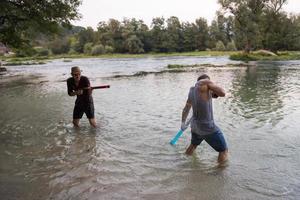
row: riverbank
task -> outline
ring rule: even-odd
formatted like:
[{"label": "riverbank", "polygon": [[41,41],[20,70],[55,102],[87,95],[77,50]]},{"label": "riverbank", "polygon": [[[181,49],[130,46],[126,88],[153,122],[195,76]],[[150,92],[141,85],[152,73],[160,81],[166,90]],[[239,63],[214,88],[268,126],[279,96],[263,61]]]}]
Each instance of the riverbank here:
[{"label": "riverbank", "polygon": [[72,62],[72,59],[85,58],[138,58],[153,57],[186,56],[228,56],[232,55],[237,52],[235,51],[228,51],[224,52],[216,51],[197,51],[193,52],[171,53],[158,53],[136,54],[106,54],[95,56],[88,55],[84,54],[70,54],[54,55],[50,56],[28,57],[0,57],[0,60],[2,60],[4,66],[23,65],[38,65],[47,63],[49,61],[57,59],[63,59],[64,62]]},{"label": "riverbank", "polygon": [[223,65],[217,64],[212,64],[207,63],[203,64],[196,64],[188,65],[184,64],[186,65],[180,64],[170,64],[166,67],[170,70],[168,71],[175,71],[181,68],[187,68],[185,69],[192,68],[200,68],[217,67],[226,67],[224,66],[231,67],[246,67],[255,66],[255,65],[247,63],[230,64]]},{"label": "riverbank", "polygon": [[228,57],[232,60],[248,62],[251,61],[279,61],[296,60],[300,60],[300,53],[299,51],[279,52],[276,54],[275,54],[271,52],[264,51],[260,50],[262,51],[255,51],[248,54],[246,54],[242,52],[232,54]]},{"label": "riverbank", "polygon": [[93,56],[84,54],[67,54],[47,56],[31,57],[0,57],[0,59],[3,63],[3,66],[29,65],[38,65],[45,64],[52,60],[59,59],[63,59],[63,62],[72,62],[72,59],[87,58],[136,58],[157,57],[161,57],[184,56],[198,56],[209,57],[228,56],[232,60],[248,62],[251,61],[277,61],[296,60],[300,60],[300,51],[292,51],[278,52],[278,54],[271,55],[262,53],[260,51],[256,51],[246,54],[240,51],[223,51],[225,52],[217,51],[197,51],[193,52],[159,53],[135,54],[105,54],[97,56]]}]

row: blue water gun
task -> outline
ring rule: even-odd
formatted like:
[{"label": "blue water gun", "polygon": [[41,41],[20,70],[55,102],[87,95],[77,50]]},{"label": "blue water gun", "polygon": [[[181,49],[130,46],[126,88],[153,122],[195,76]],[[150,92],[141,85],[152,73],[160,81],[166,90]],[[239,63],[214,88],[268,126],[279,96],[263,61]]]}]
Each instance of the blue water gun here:
[{"label": "blue water gun", "polygon": [[180,129],[175,136],[170,142],[171,145],[175,145],[176,144],[178,140],[186,129],[187,129],[192,119],[192,116],[186,123],[186,127],[185,125],[186,128],[184,130]]}]

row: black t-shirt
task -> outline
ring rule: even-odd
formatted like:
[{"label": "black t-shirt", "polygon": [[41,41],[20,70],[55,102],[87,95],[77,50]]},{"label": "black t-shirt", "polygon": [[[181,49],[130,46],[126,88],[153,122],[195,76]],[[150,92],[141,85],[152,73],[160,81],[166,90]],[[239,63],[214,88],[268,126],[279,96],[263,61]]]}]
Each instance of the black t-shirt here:
[{"label": "black t-shirt", "polygon": [[[67,81],[68,94],[70,95],[72,91],[73,92],[87,87],[90,87],[90,83],[88,78],[84,76],[81,76],[80,79],[78,86],[76,86],[75,81],[76,80],[72,77],[68,78]],[[75,104],[78,105],[87,105],[91,103],[93,103],[93,99],[91,95],[89,95],[88,90],[83,90],[83,94],[81,95],[77,95],[77,98]]]}]

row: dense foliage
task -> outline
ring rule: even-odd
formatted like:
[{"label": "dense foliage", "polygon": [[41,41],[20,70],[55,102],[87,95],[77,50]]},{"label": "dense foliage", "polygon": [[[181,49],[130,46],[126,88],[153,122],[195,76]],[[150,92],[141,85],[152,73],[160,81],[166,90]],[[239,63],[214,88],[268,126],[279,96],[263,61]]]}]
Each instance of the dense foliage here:
[{"label": "dense foliage", "polygon": [[233,21],[234,25],[232,30],[235,36],[235,41],[238,47],[246,52],[257,49],[267,49],[276,52],[279,50],[299,50],[300,48],[299,44],[300,38],[300,16],[289,15],[281,10],[283,5],[287,3],[287,0],[219,0],[219,2],[222,6],[222,10],[223,14],[231,14],[233,17]]},{"label": "dense foliage", "polygon": [[79,15],[77,11],[78,6],[81,4],[81,0],[0,0],[0,42],[1,42],[11,47],[20,48],[25,47],[30,44],[29,40],[30,41],[36,37],[40,33],[48,34],[58,32],[59,25],[70,25],[70,20],[78,19]]},{"label": "dense foliage", "polygon": [[[282,11],[282,7],[288,0],[219,0],[221,8],[216,14],[215,18],[209,26],[206,19],[200,17],[193,22],[181,22],[177,17],[173,16],[167,19],[160,17],[153,18],[150,28],[141,20],[133,18],[120,21],[114,19],[99,22],[96,30],[90,27],[86,28],[73,26],[69,29],[63,28],[62,24],[68,24],[69,20],[79,17],[76,9],[80,2],[79,0],[56,1],[14,0],[2,0],[0,4],[1,8],[0,19],[0,41],[13,47],[19,47],[27,39],[29,46],[39,46],[26,54],[44,55],[49,54],[77,54],[98,55],[108,53],[130,53],[135,54],[151,52],[157,52],[161,53],[211,50],[226,51],[242,50],[246,52],[259,49],[266,49],[275,52],[282,50],[300,50],[300,16],[288,14]],[[58,32],[59,34],[52,35],[48,32]],[[25,54],[19,50],[19,55]]]}]

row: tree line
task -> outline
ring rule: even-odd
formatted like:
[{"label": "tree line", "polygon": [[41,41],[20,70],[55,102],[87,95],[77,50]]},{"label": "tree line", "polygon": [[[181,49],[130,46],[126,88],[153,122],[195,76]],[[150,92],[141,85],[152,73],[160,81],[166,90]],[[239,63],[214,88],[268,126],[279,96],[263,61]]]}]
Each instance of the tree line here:
[{"label": "tree line", "polygon": [[[90,55],[97,55],[107,53],[130,53],[134,54],[154,52],[159,53],[213,50],[224,51],[242,50],[246,52],[259,49],[266,49],[275,52],[282,50],[300,50],[300,16],[286,13],[282,9],[283,5],[287,3],[287,0],[217,0],[221,7],[216,13],[215,19],[209,25],[206,19],[202,18],[198,18],[193,22],[181,22],[178,17],[174,16],[168,18],[160,17],[153,18],[149,28],[142,20],[133,18],[120,21],[113,19],[99,22],[95,31],[92,27],[85,28],[81,27],[77,27],[70,25],[70,20],[79,16],[75,9],[80,5],[80,0],[56,1],[55,2],[62,2],[54,8],[50,7],[46,9],[60,10],[64,11],[66,15],[55,21],[48,21],[47,13],[40,13],[38,19],[34,18],[33,21],[22,11],[18,11],[19,7],[14,5],[10,5],[8,0],[4,0],[0,5],[5,2],[11,6],[6,8],[8,13],[13,13],[22,14],[22,19],[14,19],[17,26],[11,26],[9,18],[0,13],[0,42],[15,48],[18,55],[28,55],[32,54],[47,55],[51,53],[56,54],[71,54],[82,53]],[[39,10],[43,10],[43,1],[50,2],[45,0],[39,1]],[[28,9],[37,9],[30,4]],[[68,30],[62,25],[69,25]],[[19,12],[10,12],[15,9]],[[49,14],[56,15],[53,13],[48,11]],[[12,30],[16,30],[12,36]],[[59,5],[63,8],[58,9]],[[29,28],[24,25],[30,25]],[[48,34],[51,32],[56,34]],[[28,21],[23,21],[27,18]],[[16,0],[15,3],[20,1]]]}]

